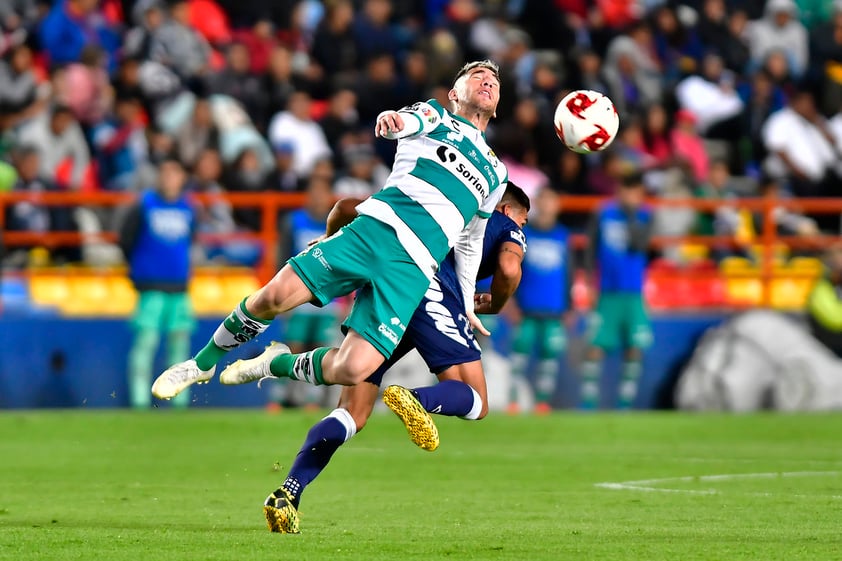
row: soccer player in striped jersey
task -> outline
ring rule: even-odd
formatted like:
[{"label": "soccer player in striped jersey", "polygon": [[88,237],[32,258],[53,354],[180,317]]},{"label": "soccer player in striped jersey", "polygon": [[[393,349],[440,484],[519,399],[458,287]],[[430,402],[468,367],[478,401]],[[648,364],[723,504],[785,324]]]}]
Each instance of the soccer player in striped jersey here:
[{"label": "soccer player in striped jersey", "polygon": [[[495,113],[500,97],[499,68],[491,60],[468,63],[458,72],[448,96],[452,111],[434,101],[420,102],[397,111],[383,111],[376,120],[375,135],[398,140],[395,162],[385,187],[356,208],[359,216],[337,233],[289,260],[276,276],[256,292],[245,298],[219,326],[209,342],[193,359],[173,365],[156,379],[151,392],[160,399],[170,399],[194,383],[210,381],[218,362],[229,351],[261,334],[277,315],[309,302],[323,306],[335,298],[357,290],[353,308],[343,324],[348,333],[338,349],[324,347],[293,355],[284,344],[273,343],[257,358],[228,365],[219,378],[223,384],[242,384],[268,376],[287,377],[311,383],[354,385],[366,379],[393,353],[441,261],[453,247],[458,278],[470,324],[482,333],[488,333],[474,312],[475,283],[481,257],[486,222],[503,195],[508,177],[506,168],[485,141],[485,129]],[[272,528],[275,513],[267,504],[267,518]],[[354,425],[349,415],[340,419],[348,428]]]},{"label": "soccer player in striped jersey", "polygon": [[[281,487],[270,497],[276,509],[282,512],[283,524],[278,526],[282,533],[298,533],[298,508],[304,489],[318,477],[341,446],[364,427],[373,410],[384,373],[403,356],[415,349],[440,381],[435,385],[412,389],[392,385],[384,390],[384,401],[401,419],[407,427],[414,443],[429,451],[435,450],[439,442],[437,429],[430,413],[460,417],[466,420],[479,420],[487,414],[487,392],[480,351],[464,313],[464,305],[456,276],[452,252],[444,261],[408,325],[406,333],[392,356],[361,384],[343,388],[337,409],[311,427]],[[493,275],[490,293],[478,294],[477,311],[483,313],[497,313],[515,291],[521,278],[521,264],[527,246],[521,227],[526,223],[530,204],[528,196],[518,187],[509,181],[504,197],[489,220],[484,237],[482,258],[478,281]],[[328,219],[328,234],[353,219],[358,200],[343,199],[335,206]],[[349,432],[337,416],[337,410],[353,419],[355,429]]]}]

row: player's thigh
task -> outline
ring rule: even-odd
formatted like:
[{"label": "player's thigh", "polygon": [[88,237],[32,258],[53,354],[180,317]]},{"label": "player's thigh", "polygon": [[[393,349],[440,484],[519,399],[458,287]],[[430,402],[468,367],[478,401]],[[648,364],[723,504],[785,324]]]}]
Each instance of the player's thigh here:
[{"label": "player's thigh", "polygon": [[391,355],[403,336],[414,313],[430,283],[430,279],[426,277],[404,252],[403,258],[382,269],[371,279],[370,283],[357,291],[355,301],[350,314],[342,324],[355,331],[379,350],[386,359]]},{"label": "player's thigh", "polygon": [[526,354],[530,354],[536,343],[536,338],[538,334],[538,320],[532,317],[522,316],[520,324],[516,327],[513,345],[513,351],[517,353]]},{"label": "player's thigh", "polygon": [[138,297],[136,307],[131,322],[133,329],[140,331],[146,331],[151,330],[158,331],[163,328],[166,305],[166,293],[158,291],[140,291]]},{"label": "player's thigh", "polygon": [[163,318],[163,322],[164,330],[169,333],[183,332],[184,333],[191,333],[195,328],[196,322],[191,302],[189,296],[186,292],[166,294]]},{"label": "player's thigh", "polygon": [[596,308],[592,313],[590,319],[590,344],[606,351],[611,351],[619,348],[621,341],[622,319],[622,299],[617,294],[603,293],[599,298]]},{"label": "player's thigh", "polygon": [[362,383],[354,386],[347,386],[343,387],[339,400],[338,407],[346,409],[350,413],[356,424],[357,431],[362,430],[371,415],[379,393],[379,387],[373,384],[367,383]]},{"label": "player's thigh", "polygon": [[541,318],[538,340],[539,348],[539,355],[541,359],[551,359],[560,357],[565,352],[567,344],[567,334],[564,325],[558,317]]},{"label": "player's thigh", "polygon": [[334,298],[348,294],[368,282],[372,275],[370,264],[378,258],[371,243],[362,236],[358,223],[355,228],[345,227],[332,236],[323,240],[289,260],[288,264],[321,305],[326,305]]},{"label": "player's thigh", "polygon": [[624,331],[625,347],[629,349],[636,349],[642,351],[650,347],[653,341],[653,335],[650,321],[645,308],[642,295],[634,294],[624,295]]},{"label": "player's thigh", "polygon": [[[388,357],[383,353],[382,349],[372,343],[370,339],[350,328],[329,364],[329,379],[331,383],[338,383],[344,385],[353,385],[362,382],[382,365]],[[393,347],[388,355],[392,355]]]},{"label": "player's thigh", "polygon": [[398,361],[415,348],[414,339],[410,328],[400,342],[390,357],[383,362],[365,381],[368,384],[380,387],[384,376],[389,369],[395,365]]}]

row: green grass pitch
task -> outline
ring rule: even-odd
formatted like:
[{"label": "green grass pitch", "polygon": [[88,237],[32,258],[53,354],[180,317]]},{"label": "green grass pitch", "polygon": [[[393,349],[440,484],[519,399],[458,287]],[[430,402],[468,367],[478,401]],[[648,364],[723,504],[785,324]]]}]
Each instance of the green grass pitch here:
[{"label": "green grass pitch", "polygon": [[561,414],[544,417],[491,417],[478,423],[447,419],[440,421],[442,446],[432,454],[413,447],[398,420],[388,414],[376,415],[367,428],[336,454],[334,461],[303,497],[301,536],[269,534],[262,516],[261,502],[280,482],[306,432],[320,414],[197,410],[182,412],[157,410],[142,414],[118,411],[5,412],[0,415],[0,560],[24,560],[335,560],[479,559],[484,560],[837,560],[842,558],[842,415],[802,415]]}]

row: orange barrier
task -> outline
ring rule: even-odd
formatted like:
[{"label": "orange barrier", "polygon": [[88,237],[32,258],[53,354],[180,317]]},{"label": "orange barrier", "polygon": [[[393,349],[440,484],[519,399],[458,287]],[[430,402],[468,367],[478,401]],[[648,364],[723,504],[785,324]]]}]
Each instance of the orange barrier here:
[{"label": "orange barrier", "polygon": [[[654,267],[650,273],[650,283],[662,284],[672,282],[680,284],[677,294],[696,294],[700,291],[699,279],[714,279],[704,289],[709,295],[709,305],[721,302],[722,306],[759,305],[795,308],[793,302],[803,302],[803,297],[794,298],[780,296],[789,292],[803,295],[808,282],[799,283],[791,279],[802,277],[811,282],[819,272],[814,267],[807,273],[787,270],[784,277],[776,264],[775,248],[782,247],[820,250],[841,237],[820,235],[807,237],[778,236],[771,214],[776,207],[791,208],[810,214],[842,214],[842,199],[790,199],[758,198],[730,201],[726,204],[745,211],[762,213],[764,227],[754,242],[760,253],[760,267],[752,266],[732,275],[720,270],[703,271],[691,269],[658,270]],[[259,232],[238,234],[226,237],[201,235],[200,241],[211,243],[240,239],[260,241],[265,250],[255,273],[259,282],[265,282],[273,276],[278,268],[276,249],[280,240],[277,225],[279,213],[301,207],[305,201],[304,194],[264,193],[232,193],[221,195],[192,195],[193,200],[203,204],[225,200],[234,207],[248,207],[261,209],[261,228]],[[82,244],[84,235],[74,232],[55,232],[45,233],[4,231],[5,208],[19,201],[29,201],[39,205],[58,206],[114,207],[131,203],[135,198],[134,194],[100,192],[96,193],[0,193],[0,226],[5,247],[40,246],[49,248]],[[713,236],[659,236],[652,240],[654,248],[691,244],[706,247],[739,246],[733,237]],[[691,208],[698,211],[712,211],[723,205],[720,201],[688,199],[653,199],[648,202],[654,208]],[[572,213],[591,213],[604,199],[598,196],[563,196],[560,202],[562,211]],[[103,232],[98,239],[115,241],[114,232]],[[587,241],[581,234],[572,241],[581,248]],[[719,298],[723,290],[726,295],[743,294],[744,298]]]}]

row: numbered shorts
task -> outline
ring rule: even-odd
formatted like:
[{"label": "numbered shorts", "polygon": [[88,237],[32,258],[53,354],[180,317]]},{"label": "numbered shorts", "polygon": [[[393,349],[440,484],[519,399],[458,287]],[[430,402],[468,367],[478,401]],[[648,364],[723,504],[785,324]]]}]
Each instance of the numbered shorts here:
[{"label": "numbered shorts", "polygon": [[591,341],[593,345],[607,351],[612,351],[620,348],[625,349],[634,348],[643,350],[651,345],[653,337],[649,320],[643,302],[642,295],[625,293],[606,293],[600,295],[596,310],[592,315],[590,328],[593,335]]},{"label": "numbered shorts", "polygon": [[312,313],[295,311],[285,322],[284,341],[289,344],[318,345],[328,344],[334,340],[335,335],[334,330],[337,324],[337,317],[332,313]]},{"label": "numbered shorts", "polygon": [[365,381],[379,386],[386,371],[411,350],[416,349],[432,373],[437,375],[452,366],[477,361],[481,359],[481,351],[465,314],[462,300],[455,291],[441,286],[437,277],[434,277],[428,290],[409,323],[404,337],[392,356]]},{"label": "numbered shorts", "polygon": [[367,216],[359,216],[350,224],[335,234],[289,260],[290,264],[321,305],[325,305],[335,298],[357,291],[353,307],[343,326],[354,330],[373,345],[387,358],[392,355],[430,282],[400,244],[394,230],[386,224]]},{"label": "numbered shorts", "polygon": [[137,331],[145,330],[169,332],[192,332],[195,326],[195,320],[189,296],[184,292],[171,293],[158,291],[140,291],[137,304],[131,323],[132,327]]},{"label": "numbered shorts", "polygon": [[567,340],[565,328],[561,320],[561,313],[557,316],[550,317],[524,316],[520,324],[517,328],[513,348],[514,352],[529,355],[536,349],[540,359],[550,359],[559,357],[566,350]]}]

